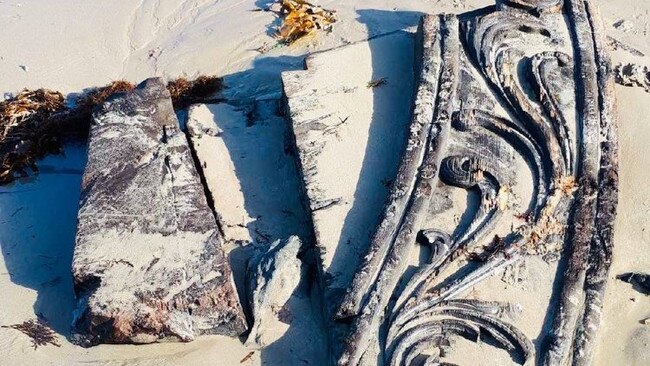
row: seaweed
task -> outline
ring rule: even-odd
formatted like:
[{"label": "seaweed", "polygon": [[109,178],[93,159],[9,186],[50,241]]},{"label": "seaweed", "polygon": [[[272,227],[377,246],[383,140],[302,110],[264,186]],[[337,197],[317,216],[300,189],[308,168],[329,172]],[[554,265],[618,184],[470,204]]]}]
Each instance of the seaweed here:
[{"label": "seaweed", "polygon": [[6,326],[2,326],[2,328],[8,328],[17,330],[28,336],[31,339],[33,348],[36,349],[40,346],[45,346],[49,344],[60,348],[60,343],[58,342],[56,334],[49,326],[46,321],[42,316],[38,316],[37,319],[31,319],[23,322],[23,323]]},{"label": "seaweed", "polygon": [[223,88],[223,82],[221,78],[214,76],[208,76],[202,75],[192,81],[182,77],[171,81],[168,83],[167,88],[170,92],[173,104],[176,110],[185,108],[194,103],[205,101],[208,98],[219,91]]},{"label": "seaweed", "polygon": [[0,103],[0,184],[5,184],[13,181],[15,174],[26,177],[25,169],[30,168],[36,172],[35,160],[47,154],[59,153],[62,149],[57,136],[50,132],[52,124],[46,121],[58,120],[57,116],[66,110],[65,99],[61,93],[45,89],[31,90],[25,89],[13,98]]},{"label": "seaweed", "polygon": [[58,154],[63,152],[62,141],[67,138],[85,138],[87,135],[93,108],[102,103],[111,95],[116,92],[132,89],[133,85],[124,81],[116,81],[106,86],[94,89],[78,100],[75,107],[69,107],[62,93],[43,88],[35,90],[24,89],[14,97],[0,103],[0,127],[2,131],[0,135],[0,184],[7,184],[13,181],[17,177],[28,177],[27,169],[37,173],[36,160],[50,154]]},{"label": "seaweed", "polygon": [[[9,184],[17,178],[24,178],[39,171],[35,161],[51,154],[59,154],[63,152],[63,144],[65,140],[86,141],[94,109],[102,104],[113,94],[132,90],[136,86],[128,81],[116,80],[105,86],[92,89],[73,103],[68,103],[62,93],[44,88],[33,90],[25,89],[10,99],[0,102],[0,185]],[[186,108],[192,103],[205,102],[209,97],[223,88],[222,78],[202,75],[191,81],[183,77],[170,81],[167,86],[172,98],[175,110]]]},{"label": "seaweed", "polygon": [[302,0],[280,0],[275,4],[279,4],[278,15],[282,17],[282,24],[277,28],[276,37],[279,39],[280,43],[291,44],[296,41],[319,30],[331,31],[332,24],[337,21],[336,12],[323,8]]}]

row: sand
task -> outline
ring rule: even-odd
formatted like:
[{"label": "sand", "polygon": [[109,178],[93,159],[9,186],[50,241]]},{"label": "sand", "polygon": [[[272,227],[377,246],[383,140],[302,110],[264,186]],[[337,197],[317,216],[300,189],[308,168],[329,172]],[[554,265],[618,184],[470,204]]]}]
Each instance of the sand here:
[{"label": "sand", "polygon": [[[413,30],[422,12],[462,12],[492,4],[490,0],[454,1],[398,0],[320,1],[323,6],[338,10],[339,21],[330,34],[322,34],[293,46],[274,48],[262,55],[254,49],[274,43],[269,27],[277,22],[270,12],[252,12],[265,1],[144,0],[140,2],[114,2],[110,5],[82,0],[1,0],[0,5],[0,93],[7,95],[24,88],[46,87],[72,94],[122,78],[135,82],[150,76],[195,76],[201,73],[223,75],[229,88],[223,94],[236,107],[249,108],[259,99],[278,99],[281,93],[280,71],[302,70],[304,55],[338,47],[397,30]],[[74,303],[70,270],[81,173],[85,163],[85,147],[69,145],[64,156],[48,157],[41,162],[41,174],[35,179],[0,188],[0,325],[10,325],[34,318],[38,312],[48,319],[57,334],[62,347],[46,346],[34,350],[28,338],[16,330],[0,328],[0,365],[241,365],[286,365],[275,356],[303,349],[300,329],[291,330],[298,333],[262,352],[243,346],[243,340],[220,337],[202,337],[189,344],[159,344],[143,346],[107,345],[84,350],[67,342]],[[639,321],[650,317],[650,300],[612,277],[619,273],[636,270],[650,271],[650,235],[646,230],[650,223],[650,191],[646,184],[650,177],[650,122],[650,94],[641,89],[617,86],[621,150],[621,188],[615,240],[615,257],[605,301],[605,311],[595,365],[646,365],[650,363],[650,328]],[[554,268],[543,262],[531,261],[526,284],[509,287],[496,276],[477,288],[473,296],[488,292],[492,298],[506,292],[519,299],[524,310],[517,322],[531,338],[537,337],[539,313],[545,312]],[[650,55],[650,2],[634,0],[598,1],[610,36]],[[509,365],[509,356],[486,344],[479,347],[466,343],[466,357],[481,365]],[[650,66],[650,57],[638,57],[620,49],[611,53],[614,63],[631,62]],[[356,58],[348,67],[374,62],[370,56]],[[236,175],[233,190],[246,185],[242,177]],[[243,206],[249,218],[257,216],[249,205]],[[292,234],[286,230],[277,236]]]}]

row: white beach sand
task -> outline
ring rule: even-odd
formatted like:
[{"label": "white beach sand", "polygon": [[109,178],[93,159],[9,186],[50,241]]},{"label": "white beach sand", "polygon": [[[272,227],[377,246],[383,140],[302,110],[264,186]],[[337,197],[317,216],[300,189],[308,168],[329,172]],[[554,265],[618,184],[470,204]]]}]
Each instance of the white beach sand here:
[{"label": "white beach sand", "polygon": [[[199,0],[86,1],[82,0],[0,0],[0,94],[10,95],[22,89],[44,87],[72,94],[122,78],[136,83],[150,76],[174,77],[213,74],[224,76],[228,87],[223,95],[239,108],[250,108],[255,100],[281,97],[280,71],[302,70],[305,55],[403,29],[412,30],[422,13],[463,12],[492,4],[492,0],[404,0],[318,1],[322,6],[339,11],[332,33],[322,34],[289,47],[277,47],[262,55],[254,49],[274,43],[271,27],[278,22],[271,12],[254,12],[267,1]],[[80,181],[85,161],[85,147],[68,145],[64,156],[51,156],[40,162],[41,172],[36,178],[0,189],[0,326],[20,323],[42,313],[59,335],[60,347],[49,345],[34,350],[28,337],[13,329],[0,328],[0,365],[208,365],[217,366],[250,365],[318,365],[324,360],[317,354],[295,357],[306,349],[300,328],[291,330],[287,338],[261,351],[245,347],[242,340],[215,336],[201,338],[188,344],[172,343],[141,346],[106,345],[85,349],[67,342],[74,303],[70,270]],[[615,255],[604,307],[605,313],[594,365],[650,365],[650,327],[639,322],[650,317],[650,298],[632,290],[631,286],[614,279],[615,275],[631,271],[650,272],[650,189],[650,95],[641,88],[617,87],[621,151],[619,212],[616,225]],[[529,262],[530,275],[523,288],[509,287],[496,276],[483,284],[471,296],[518,298],[524,310],[516,322],[530,338],[537,338],[547,306],[555,268],[542,261]],[[597,0],[609,35],[650,55],[650,1],[628,0]],[[272,212],[287,203],[282,200],[256,201],[249,196],[259,187],[247,185],[237,168],[244,162],[232,154],[243,151],[243,146],[230,147],[226,141],[219,145],[220,151],[229,150],[231,161],[220,162],[232,175],[223,179],[233,193],[233,206],[226,208],[233,219],[243,211],[242,224],[248,228],[232,235],[248,237],[253,230],[279,222],[254,219],[263,212]],[[480,346],[458,343],[463,350],[474,350],[455,360],[480,365],[507,365],[512,362],[507,354],[486,344]],[[613,63],[630,62],[650,66],[650,57],[637,57],[622,49],[612,52]],[[256,129],[276,137],[275,116]],[[348,65],[350,69],[373,62],[371,53],[365,53]],[[230,115],[225,124],[241,118],[234,109],[212,111],[212,115]],[[232,136],[246,136],[246,132],[227,125],[221,127]],[[372,108],[361,108],[356,118],[371,118]],[[265,156],[253,156],[255,167],[265,167]],[[296,233],[287,228],[271,233],[280,237]],[[277,194],[295,198],[295,192],[285,191]],[[625,26],[613,26],[622,19]]]}]

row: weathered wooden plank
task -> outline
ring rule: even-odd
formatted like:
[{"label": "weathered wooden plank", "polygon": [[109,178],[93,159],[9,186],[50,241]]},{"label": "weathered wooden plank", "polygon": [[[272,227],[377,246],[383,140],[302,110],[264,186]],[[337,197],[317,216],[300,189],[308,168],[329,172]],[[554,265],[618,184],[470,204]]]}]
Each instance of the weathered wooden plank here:
[{"label": "weathered wooden plank", "polygon": [[[286,72],[282,76],[285,98],[286,115],[290,120],[298,161],[311,214],[319,257],[326,317],[332,319],[358,264],[367,250],[389,195],[389,187],[396,176],[400,159],[409,133],[408,129],[413,97],[414,37],[412,33],[399,31],[330,51],[311,55],[306,62],[307,70]],[[328,326],[333,354],[338,354],[347,325],[332,321]]]},{"label": "weathered wooden plank", "polygon": [[245,321],[232,278],[230,266],[221,248],[222,239],[213,214],[207,203],[203,187],[194,165],[185,135],[179,129],[168,92],[162,79],[147,79],[132,92],[114,96],[95,114],[90,133],[88,160],[83,179],[75,251],[72,269],[78,302],[74,322],[75,341],[86,346],[102,343],[147,343],[165,340],[189,341],[202,334],[218,334],[237,336],[246,330]]},{"label": "weathered wooden plank", "polygon": [[573,347],[573,365],[578,366],[586,366],[592,364],[597,335],[603,315],[603,303],[608,277],[613,255],[613,240],[615,219],[617,214],[619,179],[618,173],[619,159],[618,127],[616,113],[616,100],[611,60],[606,45],[606,36],[599,11],[592,2],[586,1],[586,8],[592,28],[597,69],[597,80],[599,91],[598,97],[600,114],[600,164],[594,235],[591,243],[589,263],[586,274],[585,283],[585,304],[582,317],[577,327],[577,335]]},{"label": "weathered wooden plank", "polygon": [[[246,293],[250,330],[245,345],[253,349],[266,348],[264,362],[271,365],[318,364],[327,356],[327,345],[321,309],[313,305],[314,299],[320,295],[317,276],[313,275],[314,258],[311,219],[300,194],[301,180],[296,168],[294,154],[286,147],[290,138],[286,121],[278,113],[279,99],[262,99],[250,104],[196,104],[189,108],[187,121],[188,139],[203,177],[208,196],[212,201],[224,238],[223,246],[231,264],[236,285],[240,294]],[[298,343],[302,345],[298,348],[293,346]]]},{"label": "weathered wooden plank", "polygon": [[[335,50],[310,56],[307,61],[307,70],[286,72],[282,75],[287,109],[296,143],[299,161],[314,224],[316,242],[320,255],[326,282],[326,304],[331,311],[340,304],[340,297],[350,282],[358,261],[369,246],[376,225],[389,194],[388,185],[396,176],[400,156],[407,138],[413,83],[413,35],[406,32],[397,32]],[[369,81],[384,79],[386,83],[373,88],[368,86]]]},{"label": "weathered wooden plank", "polygon": [[376,278],[390,247],[391,242],[395,239],[398,229],[415,186],[416,174],[424,159],[426,144],[433,120],[434,104],[438,91],[438,79],[440,75],[441,61],[441,53],[438,17],[424,17],[418,33],[420,48],[418,57],[423,64],[419,73],[419,83],[415,98],[415,106],[409,129],[409,134],[406,147],[381,218],[381,222],[373,235],[370,246],[359,267],[336,315],[341,318],[357,315],[364,299]]},{"label": "weathered wooden plank", "polygon": [[[430,111],[415,114],[416,119],[425,117],[433,119],[425,124],[432,125],[426,134],[425,151],[421,166],[417,168],[414,188],[408,198],[408,204],[401,219],[394,239],[388,237],[387,254],[383,262],[377,263],[377,279],[370,289],[366,301],[362,304],[359,316],[355,318],[352,331],[346,340],[344,350],[338,361],[338,366],[351,365],[359,365],[368,346],[378,335],[378,329],[387,306],[402,273],[408,264],[404,259],[415,246],[415,237],[421,228],[438,180],[438,172],[448,139],[457,88],[459,68],[459,57],[458,20],[453,14],[443,16],[425,16],[419,29],[424,48],[430,50],[438,46],[441,47],[441,61],[434,52],[427,52],[428,60],[422,64],[421,82],[425,90],[431,91],[433,83],[437,83],[438,96],[435,106],[431,102],[431,96],[426,93],[418,94],[419,99],[415,100],[416,109],[422,103],[424,109]],[[432,63],[440,63],[441,75],[427,75]],[[356,288],[352,288],[352,293],[360,290]],[[408,150],[404,157],[409,157]],[[409,163],[403,161],[402,165]]]},{"label": "weathered wooden plank", "polygon": [[567,12],[571,21],[572,34],[576,55],[576,72],[580,77],[576,79],[577,93],[582,99],[578,104],[581,130],[579,138],[580,144],[577,179],[578,187],[574,209],[572,231],[570,235],[570,255],[567,268],[564,273],[561,295],[544,360],[544,366],[564,365],[568,358],[576,335],[575,329],[580,319],[585,300],[585,291],[584,286],[591,242],[594,234],[594,223],[597,213],[596,199],[598,186],[600,129],[601,119],[599,107],[599,94],[593,32],[583,0],[568,0],[567,5]]}]

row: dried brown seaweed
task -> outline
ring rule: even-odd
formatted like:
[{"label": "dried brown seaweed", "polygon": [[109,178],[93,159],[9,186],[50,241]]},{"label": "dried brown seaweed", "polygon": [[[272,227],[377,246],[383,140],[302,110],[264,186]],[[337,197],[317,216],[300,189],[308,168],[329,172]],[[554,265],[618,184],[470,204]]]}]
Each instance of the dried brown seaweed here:
[{"label": "dried brown seaweed", "polygon": [[77,102],[77,110],[82,109],[84,112],[91,113],[95,106],[102,104],[105,101],[113,94],[119,92],[124,92],[132,90],[135,86],[135,85],[127,81],[121,80],[114,81],[107,85],[93,90],[83,97]]},{"label": "dried brown seaweed", "polygon": [[221,78],[214,76],[209,76],[201,75],[196,79],[191,81],[182,77],[171,81],[167,84],[167,88],[170,92],[173,104],[175,109],[182,109],[187,107],[191,104],[203,101],[219,91],[223,88],[223,83]]},{"label": "dried brown seaweed", "polygon": [[37,317],[39,318],[25,321],[23,323],[6,326],[1,326],[4,328],[8,328],[17,330],[30,337],[34,349],[36,349],[40,346],[45,346],[49,344],[58,347],[60,347],[56,334],[42,317]]},{"label": "dried brown seaweed", "polygon": [[282,43],[290,44],[298,40],[319,30],[323,30],[330,31],[333,23],[337,21],[335,11],[325,9],[310,3],[303,0],[279,0],[277,4],[280,4],[278,13],[283,18],[282,22],[277,31],[276,36]]},{"label": "dried brown seaweed", "polygon": [[[118,80],[105,86],[93,89],[77,100],[73,106],[69,106],[62,93],[46,89],[29,90],[25,89],[10,99],[0,102],[0,185],[11,183],[18,177],[28,177],[28,171],[37,172],[36,161],[46,155],[62,153],[63,141],[70,138],[84,140],[87,136],[93,110],[115,93],[133,90],[134,85],[128,81]],[[168,83],[167,87],[170,92],[175,109],[182,109],[193,103],[204,101],[223,87],[222,79],[215,76],[200,76],[194,80],[179,78]]]},{"label": "dried brown seaweed", "polygon": [[45,122],[51,120],[66,110],[65,99],[61,93],[43,89],[36,90],[23,90],[13,98],[7,101],[0,102],[0,183],[7,183],[13,181],[15,173],[21,176],[26,176],[25,169],[30,168],[36,171],[35,160],[47,154],[60,152],[60,144],[57,136],[51,133],[50,128],[52,124]]}]

